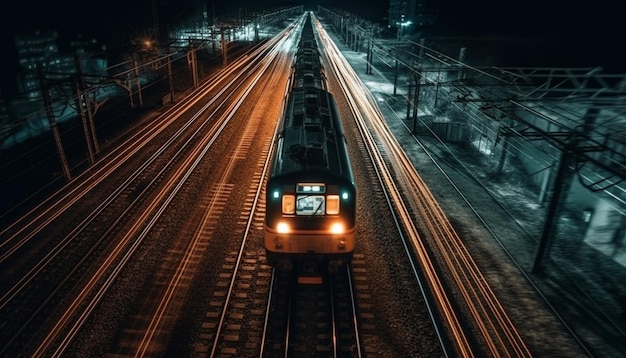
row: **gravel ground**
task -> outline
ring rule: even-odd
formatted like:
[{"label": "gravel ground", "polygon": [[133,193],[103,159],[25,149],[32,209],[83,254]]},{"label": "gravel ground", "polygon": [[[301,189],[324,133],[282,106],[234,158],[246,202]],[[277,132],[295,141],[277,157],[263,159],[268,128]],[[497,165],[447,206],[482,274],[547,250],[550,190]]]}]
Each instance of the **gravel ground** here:
[{"label": "gravel ground", "polygon": [[[334,37],[336,43],[375,95],[386,100],[380,106],[390,126],[453,223],[487,273],[491,284],[506,304],[507,310],[516,320],[532,345],[535,356],[587,356],[620,357],[626,355],[626,347],[619,340],[615,327],[597,325],[597,314],[589,301],[581,299],[581,290],[593,297],[601,297],[607,311],[615,313],[613,320],[625,328],[626,320],[623,305],[626,276],[624,268],[600,253],[575,240],[569,240],[554,251],[547,271],[543,276],[532,275],[530,271],[536,248],[536,238],[541,232],[545,209],[536,204],[536,195],[520,170],[514,167],[507,168],[506,176],[495,177],[490,174],[493,163],[479,159],[475,152],[460,146],[450,146],[443,148],[430,137],[419,136],[422,141],[466,194],[497,236],[498,241],[478,222],[477,218],[441,178],[441,174],[430,159],[409,134],[405,126],[410,124],[401,119],[406,110],[406,104],[397,96],[391,95],[389,82],[378,71],[371,75],[364,74],[365,53],[353,53],[342,47],[342,41]],[[373,305],[386,308],[375,313],[377,335],[370,346],[380,348],[368,353],[373,356],[439,356],[438,349],[429,346],[427,339],[415,334],[428,328],[412,320],[415,313],[410,310],[421,308],[419,293],[402,285],[409,279],[397,274],[399,266],[406,264],[403,260],[396,260],[384,244],[385,229],[367,226],[365,233],[383,240],[360,242],[359,247],[365,258]],[[563,220],[560,236],[580,237],[581,225],[576,219]],[[567,332],[567,325],[579,335],[589,351],[580,348]],[[376,223],[376,212],[366,211],[362,214],[364,221]],[[567,323],[566,327],[550,310],[550,306],[559,309],[559,314]],[[508,202],[506,208],[515,219],[511,218],[498,203]],[[372,264],[370,257],[383,257],[380,263]],[[522,222],[528,233],[523,233],[515,222]],[[574,268],[571,262],[578,258],[582,258]],[[542,295],[549,299],[549,303],[542,303]],[[489,184],[489,193],[484,190],[484,184]]]},{"label": "gravel ground", "polygon": [[[615,261],[586,245],[580,245],[585,230],[584,223],[573,215],[562,214],[555,246],[541,276],[531,272],[547,209],[539,205],[536,190],[528,180],[528,174],[513,162],[506,167],[503,175],[493,175],[498,162],[492,157],[484,156],[468,145],[441,144],[423,130],[417,134],[417,141],[408,131],[412,124],[406,120],[406,103],[401,96],[405,91],[399,87],[397,96],[393,95],[393,75],[391,69],[376,65],[372,74],[365,74],[366,54],[354,52],[344,47],[342,40],[333,35],[333,39],[373,95],[392,130],[465,242],[501,299],[525,336],[537,356],[587,356],[622,357],[626,351],[619,328],[626,323],[623,304],[626,270]],[[475,208],[470,209],[433,164],[432,156]],[[617,312],[608,323],[602,316],[605,312]],[[594,309],[600,299],[603,307],[602,311]],[[574,331],[581,343],[571,337],[570,330]],[[481,216],[479,220],[473,209]]]}]

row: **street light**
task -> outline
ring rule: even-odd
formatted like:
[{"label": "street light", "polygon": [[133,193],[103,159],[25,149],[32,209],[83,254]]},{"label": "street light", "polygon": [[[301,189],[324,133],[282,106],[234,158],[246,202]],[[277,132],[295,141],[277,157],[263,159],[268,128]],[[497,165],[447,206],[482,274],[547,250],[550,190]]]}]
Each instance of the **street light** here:
[{"label": "street light", "polygon": [[402,17],[403,21],[399,22],[395,22],[398,27],[398,34],[397,39],[399,40],[402,38],[404,30],[402,30],[406,27],[410,26],[412,23],[412,21],[408,20],[409,21],[404,21],[404,14]]}]

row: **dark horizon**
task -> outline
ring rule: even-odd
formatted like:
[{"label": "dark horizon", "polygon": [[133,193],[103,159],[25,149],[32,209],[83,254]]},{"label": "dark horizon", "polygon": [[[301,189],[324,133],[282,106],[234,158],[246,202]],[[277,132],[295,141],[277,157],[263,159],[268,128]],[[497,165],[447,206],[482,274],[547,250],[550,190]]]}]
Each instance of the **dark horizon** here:
[{"label": "dark horizon", "polygon": [[[593,62],[594,56],[598,59],[596,65],[604,64],[610,70],[626,70],[624,57],[621,53],[621,11],[616,1],[604,0],[583,4],[567,2],[563,0],[542,1],[538,0],[515,0],[507,2],[492,0],[465,1],[453,0],[433,0],[436,8],[438,26],[432,31],[444,36],[457,37],[481,36],[486,38],[514,36],[534,39],[539,42],[570,43],[575,56],[580,56],[582,62]],[[110,46],[114,39],[153,28],[152,0],[131,1],[111,0],[105,2],[88,4],[72,0],[49,1],[36,0],[32,1],[3,2],[1,40],[6,52],[14,47],[14,34],[36,30],[57,30],[60,41],[68,41],[80,34],[85,38],[96,38],[99,42]],[[196,0],[156,0],[158,5],[159,25],[163,32],[169,25],[205,8],[210,12],[214,10],[219,17],[237,13],[239,8],[260,9],[259,2],[252,0],[217,1]],[[318,4],[330,7],[337,7],[384,26],[388,20],[389,0],[320,0],[267,0],[262,3],[264,9],[300,5],[313,10]],[[549,51],[560,51],[548,46],[538,47],[538,58],[549,55]],[[14,60],[4,55],[3,66],[15,67]],[[6,80],[4,73],[2,79]]]},{"label": "dark horizon", "polygon": [[[588,3],[568,2],[564,0],[526,0],[514,0],[506,2],[495,0],[462,1],[456,0],[432,0],[439,23],[453,33],[514,33],[535,36],[585,36],[602,35],[615,38],[621,31],[621,12],[617,3],[610,0],[601,0]],[[2,27],[5,33],[13,33],[36,28],[54,28],[60,31],[83,31],[89,34],[101,32],[107,27],[124,24],[140,27],[152,26],[152,0],[127,1],[115,0],[89,4],[72,0],[46,1],[35,0],[29,1],[2,2]],[[259,1],[249,0],[219,1],[200,0],[157,0],[160,21],[164,24],[174,21],[204,8],[221,16],[236,15],[239,8],[264,9],[301,5],[308,9],[313,9],[318,5],[340,8],[375,22],[383,22],[388,18],[389,0],[320,0],[266,0],[259,6]]]}]

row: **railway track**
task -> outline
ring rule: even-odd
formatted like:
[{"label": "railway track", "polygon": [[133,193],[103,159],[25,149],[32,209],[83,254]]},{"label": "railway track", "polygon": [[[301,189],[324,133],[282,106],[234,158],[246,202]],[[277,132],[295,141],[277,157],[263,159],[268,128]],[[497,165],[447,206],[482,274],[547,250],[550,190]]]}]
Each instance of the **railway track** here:
[{"label": "railway track", "polygon": [[[361,134],[368,147],[371,158],[379,170],[381,185],[387,189],[389,204],[394,213],[407,248],[407,254],[414,264],[415,278],[419,285],[429,287],[423,293],[432,316],[433,326],[438,332],[445,355],[477,356],[481,355],[527,357],[531,356],[530,349],[494,293],[480,269],[473,259],[441,208],[417,173],[410,160],[391,133],[373,99],[362,91],[352,89],[365,87],[331,41],[325,41],[327,50],[330,54],[332,68],[350,104]],[[428,230],[420,230],[420,225]],[[427,233],[426,237],[419,233]]]},{"label": "railway track", "polygon": [[[242,133],[233,145],[234,151],[221,161],[222,168],[219,173],[219,178],[205,198],[196,198],[207,205],[198,224],[189,227],[187,234],[192,237],[192,241],[174,247],[170,264],[163,264],[157,277],[163,277],[162,287],[154,286],[154,292],[146,297],[128,325],[123,330],[123,335],[108,354],[112,356],[134,356],[157,355],[167,351],[172,329],[178,318],[202,261],[209,257],[207,251],[212,241],[224,235],[224,220],[219,220],[239,208],[241,209],[237,222],[226,235],[228,239],[227,253],[202,322],[199,336],[193,344],[193,354],[205,354],[211,349],[214,353],[219,349],[222,353],[234,350],[239,352],[248,340],[254,341],[255,320],[251,320],[245,329],[241,329],[243,315],[250,303],[257,304],[259,292],[263,292],[263,283],[253,282],[253,274],[264,275],[254,246],[253,237],[260,228],[259,209],[264,179],[268,164],[267,159],[271,141],[264,143],[261,157],[249,186],[243,209],[240,200],[234,200],[235,204],[227,203],[234,196],[238,196],[231,181],[243,159],[247,158],[257,130],[262,119],[244,112],[243,116],[251,119],[243,123]],[[275,79],[262,83],[261,93],[278,84]],[[265,64],[262,73],[270,67],[283,68],[270,58]],[[259,310],[252,309],[253,314]]]},{"label": "railway track", "polygon": [[[73,218],[69,230],[63,230],[56,241],[46,241],[45,250],[35,239],[76,203],[78,199],[86,196],[107,176],[111,174],[168,126],[178,119],[179,114],[196,104],[197,99],[181,104],[177,110],[170,110],[163,117],[163,123],[134,137],[117,153],[78,185],[56,197],[57,204],[41,205],[17,223],[1,232],[9,238],[2,242],[3,254],[0,260],[3,269],[21,263],[25,254],[30,261],[13,277],[2,277],[5,289],[0,297],[0,309],[5,323],[3,327],[1,353],[17,352],[24,346],[31,346],[33,340],[38,342],[31,354],[57,356],[62,354],[129,262],[155,229],[159,229],[159,220],[218,137],[248,93],[273,61],[267,59],[277,56],[276,50],[269,52],[258,50],[255,54],[239,64],[229,67],[231,79],[226,83],[226,74],[217,77],[218,82],[204,89],[205,93],[218,90],[218,94],[205,104],[132,173],[82,218]],[[138,350],[147,350],[152,337],[158,333],[160,324],[171,306],[173,293],[189,273],[188,267],[202,244],[201,238],[196,238],[190,245],[170,282],[156,284],[166,292]],[[65,311],[52,314],[49,330],[45,334],[32,336],[34,331],[38,332],[48,313],[55,305],[66,305]],[[88,281],[81,289],[73,285],[83,275],[90,276]],[[58,272],[55,280],[51,280],[50,271]],[[94,233],[93,227],[108,229]],[[72,296],[69,302],[61,296]],[[37,256],[37,252],[44,252],[45,256]],[[224,103],[230,103],[230,107],[222,107]]]},{"label": "railway track", "polygon": [[[347,271],[324,277],[318,284],[299,284],[296,278],[276,272],[264,264],[264,254],[259,241],[263,218],[263,188],[271,142],[263,143],[262,158],[254,167],[247,191],[231,183],[239,162],[247,157],[261,118],[252,118],[244,125],[233,151],[219,161],[224,163],[208,190],[193,199],[204,203],[197,217],[188,218],[180,235],[186,239],[172,244],[150,276],[154,280],[131,310],[132,314],[122,322],[114,344],[104,353],[108,356],[149,356],[173,352],[172,335],[186,300],[207,257],[221,259],[220,255],[208,256],[208,249],[216,250],[215,241],[220,241],[225,255],[212,286],[205,289],[206,304],[189,352],[189,356],[293,356],[308,353],[312,356],[357,357],[376,352],[377,323],[369,301],[370,295],[363,257],[358,252]],[[145,143],[160,135],[163,128],[156,126],[133,138],[137,145],[123,145],[117,155],[118,160],[109,160],[76,186],[54,199],[35,209],[29,217],[2,231],[9,239],[1,243],[0,268],[11,273],[10,266],[20,266],[23,252],[45,252],[33,260],[34,264],[5,278],[0,300],[2,326],[0,354],[18,353],[18,346],[37,342],[36,350],[23,355],[61,356],[70,348],[73,341],[129,265],[143,265],[137,253],[156,236],[172,229],[161,218],[186,189],[185,182],[193,178],[200,161],[207,156],[229,119],[223,113],[234,113],[247,93],[239,92],[239,100],[223,100],[233,105],[228,108],[206,105],[163,145],[142,160],[143,164],[102,199],[95,200],[91,210],[59,232],[58,239],[47,246],[40,246],[36,239],[77,202],[133,157]],[[439,344],[444,356],[530,356],[529,350],[452,227],[385,126],[370,99],[350,90],[356,77],[345,64],[335,63],[334,72],[351,103],[363,141],[362,151],[367,153],[375,168],[372,174],[385,192],[371,191],[387,202],[411,264],[412,285],[419,286]],[[184,111],[199,103],[192,101],[168,112],[162,117],[164,124],[171,125],[179,118],[176,111]],[[229,84],[252,89],[259,77]],[[31,335],[42,323],[52,326],[45,336]],[[23,297],[32,295],[39,294],[30,307],[19,307]],[[24,311],[34,312],[20,321],[9,321],[14,311],[17,316]],[[237,222],[224,233],[224,216]],[[80,290],[75,282],[88,275],[90,279]],[[258,65],[273,67],[267,55]],[[215,100],[226,98],[225,89],[215,95]],[[421,236],[425,224],[432,237]],[[48,321],[43,315],[51,311],[55,315]],[[102,262],[88,262],[101,255]],[[55,307],[69,307],[59,314]],[[239,205],[229,204],[236,195]],[[241,72],[256,73],[250,67]],[[90,264],[98,270],[88,272]]]},{"label": "railway track", "polygon": [[[322,357],[363,357],[363,351],[361,346],[355,295],[350,267],[348,265],[345,269],[333,274],[327,274],[317,277],[304,277],[288,273],[273,271],[271,288],[269,297],[263,343],[260,356],[265,357],[273,357],[282,356],[286,357],[299,356]],[[307,283],[298,282],[304,279]]]}]

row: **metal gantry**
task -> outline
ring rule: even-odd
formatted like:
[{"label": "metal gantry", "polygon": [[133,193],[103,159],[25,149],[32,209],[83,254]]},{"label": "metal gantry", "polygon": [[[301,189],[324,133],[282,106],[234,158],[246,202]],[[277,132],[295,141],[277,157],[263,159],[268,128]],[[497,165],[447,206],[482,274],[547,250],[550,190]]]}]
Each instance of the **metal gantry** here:
[{"label": "metal gantry", "polygon": [[466,49],[462,48],[456,58],[425,46],[423,39],[419,42],[380,38],[380,33],[371,30],[374,26],[353,15],[338,10],[320,7],[319,11],[337,30],[351,49],[358,51],[360,43],[367,43],[367,73],[371,73],[371,64],[375,59],[393,69],[394,96],[401,78],[406,86],[407,119],[412,121],[412,130],[416,135],[419,109],[421,117],[444,115],[455,111],[457,120],[463,112],[464,124],[470,123],[477,128],[486,128],[482,134],[490,138],[492,148],[501,143],[500,170],[507,159],[511,139],[516,138],[526,141],[536,141],[535,147],[543,152],[545,163],[540,170],[549,172],[548,178],[542,186],[540,197],[549,207],[533,270],[539,272],[550,245],[550,239],[555,236],[558,213],[574,179],[591,192],[601,193],[614,202],[622,213],[626,213],[626,121],[626,74],[605,74],[600,67],[580,68],[540,68],[522,67],[510,68],[473,66],[465,62]]}]

